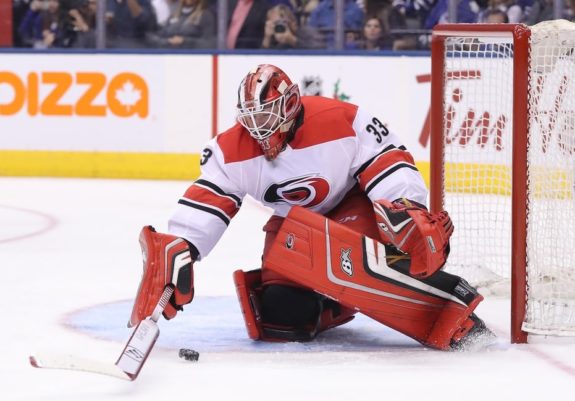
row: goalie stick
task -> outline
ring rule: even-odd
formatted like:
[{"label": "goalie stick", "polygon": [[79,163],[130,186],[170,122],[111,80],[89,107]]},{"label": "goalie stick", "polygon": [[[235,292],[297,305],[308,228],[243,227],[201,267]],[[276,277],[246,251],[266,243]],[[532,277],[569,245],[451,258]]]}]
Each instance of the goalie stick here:
[{"label": "goalie stick", "polygon": [[151,316],[141,321],[136,327],[115,364],[91,360],[73,355],[67,354],[39,353],[34,354],[29,357],[30,364],[37,368],[43,368],[62,369],[87,372],[105,375],[131,381],[135,380],[138,376],[154,345],[159,335],[159,329],[157,322],[173,293],[173,288],[168,286],[164,291]]}]

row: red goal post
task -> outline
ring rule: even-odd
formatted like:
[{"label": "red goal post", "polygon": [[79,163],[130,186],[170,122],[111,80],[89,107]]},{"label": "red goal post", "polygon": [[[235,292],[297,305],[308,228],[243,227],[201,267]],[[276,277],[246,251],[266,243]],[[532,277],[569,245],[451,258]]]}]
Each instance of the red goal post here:
[{"label": "red goal post", "polygon": [[[575,336],[575,235],[565,224],[571,216],[575,225],[574,189],[575,153],[575,93],[575,25],[566,21],[549,21],[532,27],[519,24],[440,24],[434,28],[432,38],[431,123],[431,208],[435,211],[446,209],[454,219],[455,230],[447,270],[460,274],[475,285],[497,294],[510,287],[511,305],[511,340],[515,343],[527,343],[527,333]],[[547,253],[559,252],[560,262],[541,256]]]}]

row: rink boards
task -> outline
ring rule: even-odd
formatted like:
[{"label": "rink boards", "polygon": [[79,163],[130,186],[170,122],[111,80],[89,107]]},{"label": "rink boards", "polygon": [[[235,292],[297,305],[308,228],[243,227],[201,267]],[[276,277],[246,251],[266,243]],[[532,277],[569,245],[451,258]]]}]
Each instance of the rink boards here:
[{"label": "rink boards", "polygon": [[41,54],[5,53],[0,71],[0,127],[3,137],[0,147],[0,174],[16,176],[56,176],[190,179],[197,177],[199,170],[197,161],[206,141],[234,124],[237,87],[244,75],[258,63],[273,63],[284,69],[300,87],[302,94],[333,97],[359,104],[381,118],[392,130],[400,135],[417,160],[425,163],[428,159],[428,137],[426,133],[426,120],[429,107],[430,71],[430,57],[319,55],[293,55],[129,54]]}]

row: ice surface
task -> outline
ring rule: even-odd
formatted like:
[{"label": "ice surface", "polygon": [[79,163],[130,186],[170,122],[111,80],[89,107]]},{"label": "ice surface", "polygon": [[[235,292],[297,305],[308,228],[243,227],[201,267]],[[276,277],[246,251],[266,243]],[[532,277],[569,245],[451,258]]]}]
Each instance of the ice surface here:
[{"label": "ice surface", "polygon": [[[501,336],[498,344],[489,350],[471,353],[448,353],[429,350],[409,339],[363,317],[325,334],[309,344],[272,344],[254,343],[247,339],[238,307],[235,302],[231,273],[237,268],[250,269],[258,267],[263,236],[261,229],[270,212],[248,199],[212,254],[196,266],[196,300],[175,321],[160,321],[160,339],[136,383],[85,373],[31,368],[27,356],[35,350],[60,351],[111,362],[116,360],[131,332],[126,324],[141,272],[141,259],[137,236],[142,225],[151,224],[162,232],[176,202],[187,186],[187,182],[10,178],[0,178],[0,264],[2,271],[0,282],[4,326],[1,331],[0,400],[25,400],[84,401],[99,400],[156,401],[169,399],[198,400],[363,400],[367,399],[398,400],[571,400],[575,386],[575,339],[538,339],[529,345],[509,345],[508,300],[489,299],[478,307],[478,314]],[[178,358],[178,348],[196,348],[201,354],[199,363],[191,363]]]}]

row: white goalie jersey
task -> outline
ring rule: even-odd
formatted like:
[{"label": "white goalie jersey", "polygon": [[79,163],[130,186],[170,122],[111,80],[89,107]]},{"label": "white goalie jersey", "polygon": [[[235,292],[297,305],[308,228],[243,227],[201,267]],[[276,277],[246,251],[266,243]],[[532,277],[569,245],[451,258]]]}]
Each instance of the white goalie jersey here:
[{"label": "white goalie jersey", "polygon": [[199,253],[198,260],[206,256],[216,244],[239,209],[246,194],[273,209],[276,215],[284,217],[293,205],[298,205],[324,215],[334,208],[356,184],[373,200],[382,199],[393,200],[404,197],[426,205],[427,199],[427,189],[411,155],[394,134],[390,132],[378,118],[366,113],[354,105],[336,100],[316,96],[302,97],[303,117],[293,139],[275,161],[266,161],[258,144],[239,123],[210,141],[202,153],[200,177],[190,186],[178,203],[177,209],[169,222],[169,233],[185,238],[194,245]]}]

